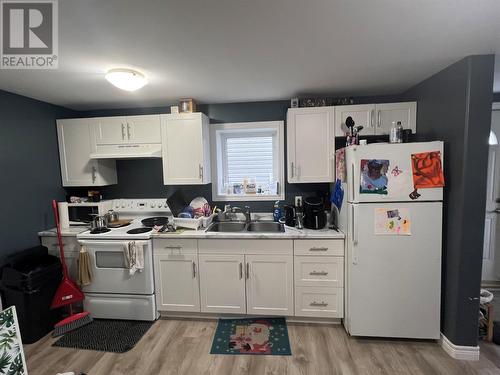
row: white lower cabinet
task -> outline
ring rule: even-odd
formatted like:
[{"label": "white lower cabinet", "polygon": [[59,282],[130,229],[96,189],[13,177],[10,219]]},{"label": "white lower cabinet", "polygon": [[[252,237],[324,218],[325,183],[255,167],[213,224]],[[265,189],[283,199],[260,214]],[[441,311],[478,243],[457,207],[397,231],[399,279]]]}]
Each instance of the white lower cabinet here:
[{"label": "white lower cabinet", "polygon": [[222,313],[246,313],[246,308],[245,291],[244,264],[245,260],[243,255],[223,255],[199,254],[200,266],[201,307],[201,312]]},{"label": "white lower cabinet", "polygon": [[293,315],[294,306],[293,301],[293,257],[285,255],[245,255],[246,263],[246,270],[247,314],[274,315],[280,315],[289,316]]},{"label": "white lower cabinet", "polygon": [[343,311],[343,288],[317,287],[303,287],[295,286],[295,316],[313,317],[341,318],[344,316]]},{"label": "white lower cabinet", "polygon": [[197,254],[161,254],[154,254],[155,279],[157,302],[157,306],[160,311],[175,311],[196,312],[200,312],[199,278],[198,280],[198,258]]}]

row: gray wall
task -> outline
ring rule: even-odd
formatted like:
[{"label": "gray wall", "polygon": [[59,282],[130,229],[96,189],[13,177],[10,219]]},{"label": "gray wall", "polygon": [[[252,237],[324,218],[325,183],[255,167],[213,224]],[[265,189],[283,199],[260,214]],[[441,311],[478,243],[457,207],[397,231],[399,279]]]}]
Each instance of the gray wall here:
[{"label": "gray wall", "polygon": [[496,102],[500,102],[500,93],[494,93],[493,96],[493,101]]},{"label": "gray wall", "polygon": [[0,233],[0,254],[2,255],[39,244],[37,232],[53,226],[53,215],[51,209],[51,200],[55,198],[59,200],[64,199],[65,193],[61,186],[55,119],[62,117],[70,117],[74,112],[59,107],[3,91],[0,91],[0,168],[1,172],[0,193],[1,198]]},{"label": "gray wall", "polygon": [[442,297],[442,333],[456,345],[475,346],[478,340],[478,300],[469,300],[479,296],[481,276],[488,146],[488,137],[490,129],[494,59],[493,55],[467,57],[450,66],[414,87],[403,95],[409,100],[417,100],[418,112],[417,123],[419,139],[423,141],[440,140],[445,141],[444,164],[446,186],[444,190],[444,219]]}]

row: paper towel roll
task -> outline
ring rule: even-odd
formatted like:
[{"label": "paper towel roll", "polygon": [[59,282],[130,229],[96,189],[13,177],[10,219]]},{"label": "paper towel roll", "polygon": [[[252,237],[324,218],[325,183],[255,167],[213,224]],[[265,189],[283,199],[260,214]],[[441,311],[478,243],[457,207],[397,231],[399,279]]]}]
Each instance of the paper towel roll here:
[{"label": "paper towel roll", "polygon": [[61,228],[69,228],[69,221],[68,206],[67,202],[58,202],[58,210],[59,220]]}]

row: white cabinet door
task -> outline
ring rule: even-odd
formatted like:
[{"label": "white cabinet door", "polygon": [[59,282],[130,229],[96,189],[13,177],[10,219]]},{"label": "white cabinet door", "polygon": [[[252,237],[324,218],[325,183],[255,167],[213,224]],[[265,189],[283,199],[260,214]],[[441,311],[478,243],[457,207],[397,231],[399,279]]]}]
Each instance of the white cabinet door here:
[{"label": "white cabinet door", "polygon": [[360,133],[361,136],[371,135],[375,135],[375,119],[376,121],[375,105],[371,104],[365,105],[355,105],[335,106],[335,136],[338,137],[345,136],[347,129],[345,124],[346,118],[350,116],[355,123],[355,126],[364,126]]},{"label": "white cabinet door", "polygon": [[154,259],[154,266],[157,306],[159,311],[175,311],[196,312],[200,312],[200,302],[198,272],[198,260],[196,254],[155,254]]},{"label": "white cabinet door", "polygon": [[403,102],[399,103],[392,103],[378,104],[375,106],[376,114],[376,123],[375,134],[380,135],[384,134],[389,134],[393,122],[401,121],[402,125],[404,129],[412,129],[414,134],[416,131],[416,102]]},{"label": "white cabinet door", "polygon": [[288,183],[334,182],[333,157],[335,148],[334,127],[334,107],[315,107],[313,108],[292,108],[288,110],[287,117],[287,159]]},{"label": "white cabinet door", "polygon": [[126,132],[127,140],[131,143],[136,143],[157,144],[161,143],[161,134],[160,115],[141,115],[139,116],[130,116],[126,117]]},{"label": "white cabinet door", "polygon": [[290,316],[294,314],[293,289],[293,257],[284,255],[246,255],[246,269],[247,313],[250,314]]},{"label": "white cabinet door", "polygon": [[88,157],[92,151],[91,138],[91,127],[93,123],[93,119],[67,119],[65,120],[57,120],[57,128],[62,184],[64,186],[100,186],[116,184],[117,180],[115,160],[92,160]]},{"label": "white cabinet door", "polygon": [[162,116],[162,148],[164,185],[194,184],[206,184],[211,181],[210,172],[210,157],[208,131],[208,118],[201,113],[194,113],[190,114],[184,114],[166,115]]},{"label": "white cabinet door", "polygon": [[217,255],[199,254],[200,270],[201,312],[220,313],[246,313],[244,266],[244,255]]},{"label": "white cabinet door", "polygon": [[[125,117],[103,117],[94,119],[94,131],[95,143],[98,145],[110,145],[123,143],[128,142],[127,125],[127,121]],[[130,129],[129,132],[130,135]]]}]

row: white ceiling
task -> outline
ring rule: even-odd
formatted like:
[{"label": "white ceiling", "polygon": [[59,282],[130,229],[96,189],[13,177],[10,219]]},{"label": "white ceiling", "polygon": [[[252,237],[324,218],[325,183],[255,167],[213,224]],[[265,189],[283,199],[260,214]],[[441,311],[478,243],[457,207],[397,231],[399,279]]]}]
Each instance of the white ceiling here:
[{"label": "white ceiling", "polygon": [[[0,70],[0,88],[5,90],[76,109],[87,109],[167,105],[182,97],[192,97],[204,103],[281,99],[303,94],[362,95],[399,93],[466,55],[500,53],[500,0],[369,0],[189,0],[177,1],[145,0],[60,0],[59,5],[59,69],[54,71]],[[137,68],[146,74],[150,81],[149,85],[135,93],[124,92],[113,87],[104,80],[104,72],[117,67]],[[495,91],[500,91],[500,66],[497,66]]]}]

